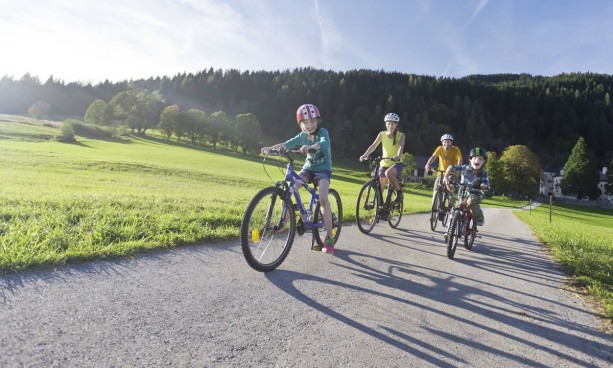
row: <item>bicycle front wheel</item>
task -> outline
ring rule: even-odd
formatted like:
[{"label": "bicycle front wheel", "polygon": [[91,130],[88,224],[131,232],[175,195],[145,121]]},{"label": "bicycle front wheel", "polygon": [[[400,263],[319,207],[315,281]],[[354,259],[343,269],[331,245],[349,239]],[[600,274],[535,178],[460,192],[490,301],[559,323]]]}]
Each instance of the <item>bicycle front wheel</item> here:
[{"label": "bicycle front wheel", "polygon": [[370,233],[373,229],[377,222],[379,203],[379,195],[375,183],[369,181],[363,185],[358,195],[356,206],[356,219],[359,230],[363,233],[366,234]]},{"label": "bicycle front wheel", "polygon": [[397,228],[400,222],[403,215],[403,204],[404,200],[402,191],[395,191],[395,189],[390,197],[390,211],[389,215],[388,220],[389,225],[393,228]]},{"label": "bicycle front wheel", "polygon": [[248,206],[242,220],[240,231],[241,247],[246,261],[253,269],[263,272],[271,271],[279,266],[287,257],[294,239],[296,226],[294,214],[289,201],[284,200],[284,192],[281,188],[273,187],[268,187],[257,193]]},{"label": "bicycle front wheel", "polygon": [[471,250],[473,246],[476,235],[476,231],[477,232],[475,219],[471,217],[468,222],[467,227],[466,225],[467,230],[464,239],[464,246],[467,250]]},{"label": "bicycle front wheel", "polygon": [[[335,245],[341,233],[342,221],[342,205],[340,196],[335,189],[329,188],[328,198],[332,215],[332,229],[331,233],[334,238],[334,243]],[[327,231],[325,227],[313,228],[315,239],[319,245],[323,247],[325,238],[327,234]],[[318,202],[315,209],[314,223],[318,223],[323,222],[323,214],[320,201]]]},{"label": "bicycle front wheel", "polygon": [[436,229],[439,218],[439,214],[441,198],[442,193],[438,189],[435,195],[432,207],[430,219],[430,226],[432,231],[435,231]]},{"label": "bicycle front wheel", "polygon": [[462,227],[461,219],[462,213],[458,209],[454,214],[452,220],[449,230],[447,240],[447,255],[449,259],[453,259],[456,251],[458,241],[461,235]]}]

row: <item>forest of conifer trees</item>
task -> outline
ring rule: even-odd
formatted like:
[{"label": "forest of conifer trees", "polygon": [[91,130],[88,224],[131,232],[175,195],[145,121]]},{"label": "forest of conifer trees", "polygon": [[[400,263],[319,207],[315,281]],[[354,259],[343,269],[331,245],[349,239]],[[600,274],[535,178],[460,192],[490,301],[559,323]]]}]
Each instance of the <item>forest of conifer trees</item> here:
[{"label": "forest of conifer trees", "polygon": [[157,92],[162,96],[164,106],[178,105],[181,110],[198,109],[210,114],[223,110],[230,118],[247,113],[255,114],[261,123],[264,144],[283,140],[299,132],[294,118],[296,108],[303,103],[312,103],[318,106],[332,138],[334,156],[341,158],[358,157],[384,127],[383,116],[392,110],[402,117],[399,129],[407,134],[406,152],[429,157],[443,133],[452,133],[456,138],[455,143],[467,153],[470,147],[478,145],[499,153],[509,145],[525,145],[538,155],[542,166],[551,165],[563,166],[579,137],[584,136],[590,153],[601,168],[610,162],[613,151],[609,142],[613,134],[613,109],[610,96],[613,86],[613,76],[587,73],[574,73],[548,77],[519,74],[473,75],[461,78],[448,78],[368,70],[355,70],[340,72],[305,68],[281,71],[261,71],[215,70],[211,68],[197,73],[182,73],[175,76],[116,82],[107,81],[97,84],[65,83],[52,77],[43,82],[27,74],[18,79],[6,76],[0,79],[0,113],[25,115],[33,104],[42,101],[50,106],[50,118],[61,120],[68,118],[82,118],[92,102],[98,99],[108,102],[118,93],[132,89]]}]

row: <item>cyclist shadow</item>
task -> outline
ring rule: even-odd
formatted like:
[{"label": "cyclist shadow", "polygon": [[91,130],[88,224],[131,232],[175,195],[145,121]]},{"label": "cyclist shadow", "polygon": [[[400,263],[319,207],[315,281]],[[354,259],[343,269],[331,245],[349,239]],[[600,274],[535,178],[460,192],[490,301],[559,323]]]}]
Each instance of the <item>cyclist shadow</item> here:
[{"label": "cyclist shadow", "polygon": [[[335,253],[337,265],[356,276],[356,282],[334,280],[289,270],[278,270],[266,274],[267,279],[274,285],[301,302],[343,323],[406,353],[441,367],[470,364],[457,356],[400,330],[381,321],[376,329],[368,326],[350,315],[351,311],[343,312],[327,307],[311,296],[300,290],[301,281],[309,281],[343,289],[349,294],[362,293],[361,300],[383,299],[390,303],[399,303],[410,309],[417,309],[424,313],[434,314],[444,319],[454,320],[487,333],[499,336],[561,358],[579,365],[591,364],[540,342],[548,340],[555,344],[567,345],[571,348],[576,348],[576,336],[543,325],[555,319],[551,311],[530,307],[530,312],[534,314],[529,321],[515,311],[527,309],[523,304],[468,284],[455,274],[432,269],[413,264],[382,258],[368,254],[339,249]],[[460,344],[472,349],[477,348],[488,354],[494,354],[530,366],[537,367],[545,365],[520,353],[515,354],[504,349],[477,343],[473,340],[450,334],[443,329],[437,329],[433,323],[424,330],[456,344]],[[539,338],[524,338],[488,324],[475,322],[470,318],[470,314],[479,314],[513,329],[523,329],[530,337],[535,335]],[[365,264],[365,257],[390,265],[386,272]],[[368,281],[396,291],[390,292],[379,291],[377,286],[364,286]],[[428,279],[428,286],[411,280]],[[429,300],[434,303],[423,304],[417,300]],[[568,328],[577,330],[577,326],[569,324]],[[453,307],[454,312],[448,312],[449,307]],[[434,271],[441,276],[432,276]],[[471,279],[472,284],[479,280]],[[448,308],[439,308],[443,304]],[[447,363],[451,359],[455,364]]]},{"label": "cyclist shadow", "polygon": [[337,286],[349,291],[354,291],[367,293],[373,296],[378,296],[391,299],[400,302],[406,302],[403,299],[371,290],[358,286],[331,280],[321,277],[288,270],[277,270],[271,273],[266,273],[266,277],[277,287],[303,303],[347,325],[371,336],[381,341],[419,358],[433,363],[440,367],[453,367],[455,366],[421,351],[410,345],[419,346],[421,349],[426,348],[439,354],[444,356],[448,359],[456,359],[455,355],[445,351],[431,344],[425,344],[420,339],[408,336],[404,341],[398,340],[384,334],[352,318],[325,306],[311,297],[304,293],[296,286],[299,282],[304,280],[317,282],[331,286]]}]

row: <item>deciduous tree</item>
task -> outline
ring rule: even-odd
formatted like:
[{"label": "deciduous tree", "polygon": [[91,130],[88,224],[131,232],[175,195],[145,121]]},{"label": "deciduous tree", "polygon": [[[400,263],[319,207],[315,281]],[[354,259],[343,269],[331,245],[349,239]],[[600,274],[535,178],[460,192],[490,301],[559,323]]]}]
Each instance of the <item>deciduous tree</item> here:
[{"label": "deciduous tree", "polygon": [[541,169],[538,158],[527,146],[521,145],[513,145],[506,148],[503,152],[500,159],[502,167],[505,186],[509,194],[520,195],[530,195],[537,194],[539,189],[540,179],[542,169]]},{"label": "deciduous tree", "polygon": [[261,125],[257,117],[251,113],[241,114],[236,116],[236,123],[238,131],[238,140],[239,144],[242,148],[243,153],[245,154],[250,151],[255,151],[259,146],[262,138]]},{"label": "deciduous tree", "polygon": [[179,123],[180,115],[180,109],[178,105],[172,105],[166,107],[163,111],[160,117],[160,121],[158,125],[159,129],[162,130],[165,139],[169,140]]},{"label": "deciduous tree", "polygon": [[91,103],[86,112],[84,116],[84,122],[88,124],[105,126],[109,124],[109,107],[107,103],[101,99],[97,99]]}]

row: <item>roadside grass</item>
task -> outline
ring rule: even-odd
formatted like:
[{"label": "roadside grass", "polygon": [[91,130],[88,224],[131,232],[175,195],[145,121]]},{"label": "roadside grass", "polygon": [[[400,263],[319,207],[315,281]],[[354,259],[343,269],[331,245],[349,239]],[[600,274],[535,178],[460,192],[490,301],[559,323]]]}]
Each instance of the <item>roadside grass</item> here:
[{"label": "roadside grass", "polygon": [[586,288],[588,292],[602,303],[606,317],[613,323],[613,212],[609,210],[587,208],[578,206],[555,204],[552,208],[552,220],[550,224],[549,219],[550,214],[548,205],[542,205],[529,211],[515,211],[518,217],[527,223],[538,239],[550,248],[556,260],[562,264],[570,275]]}]

